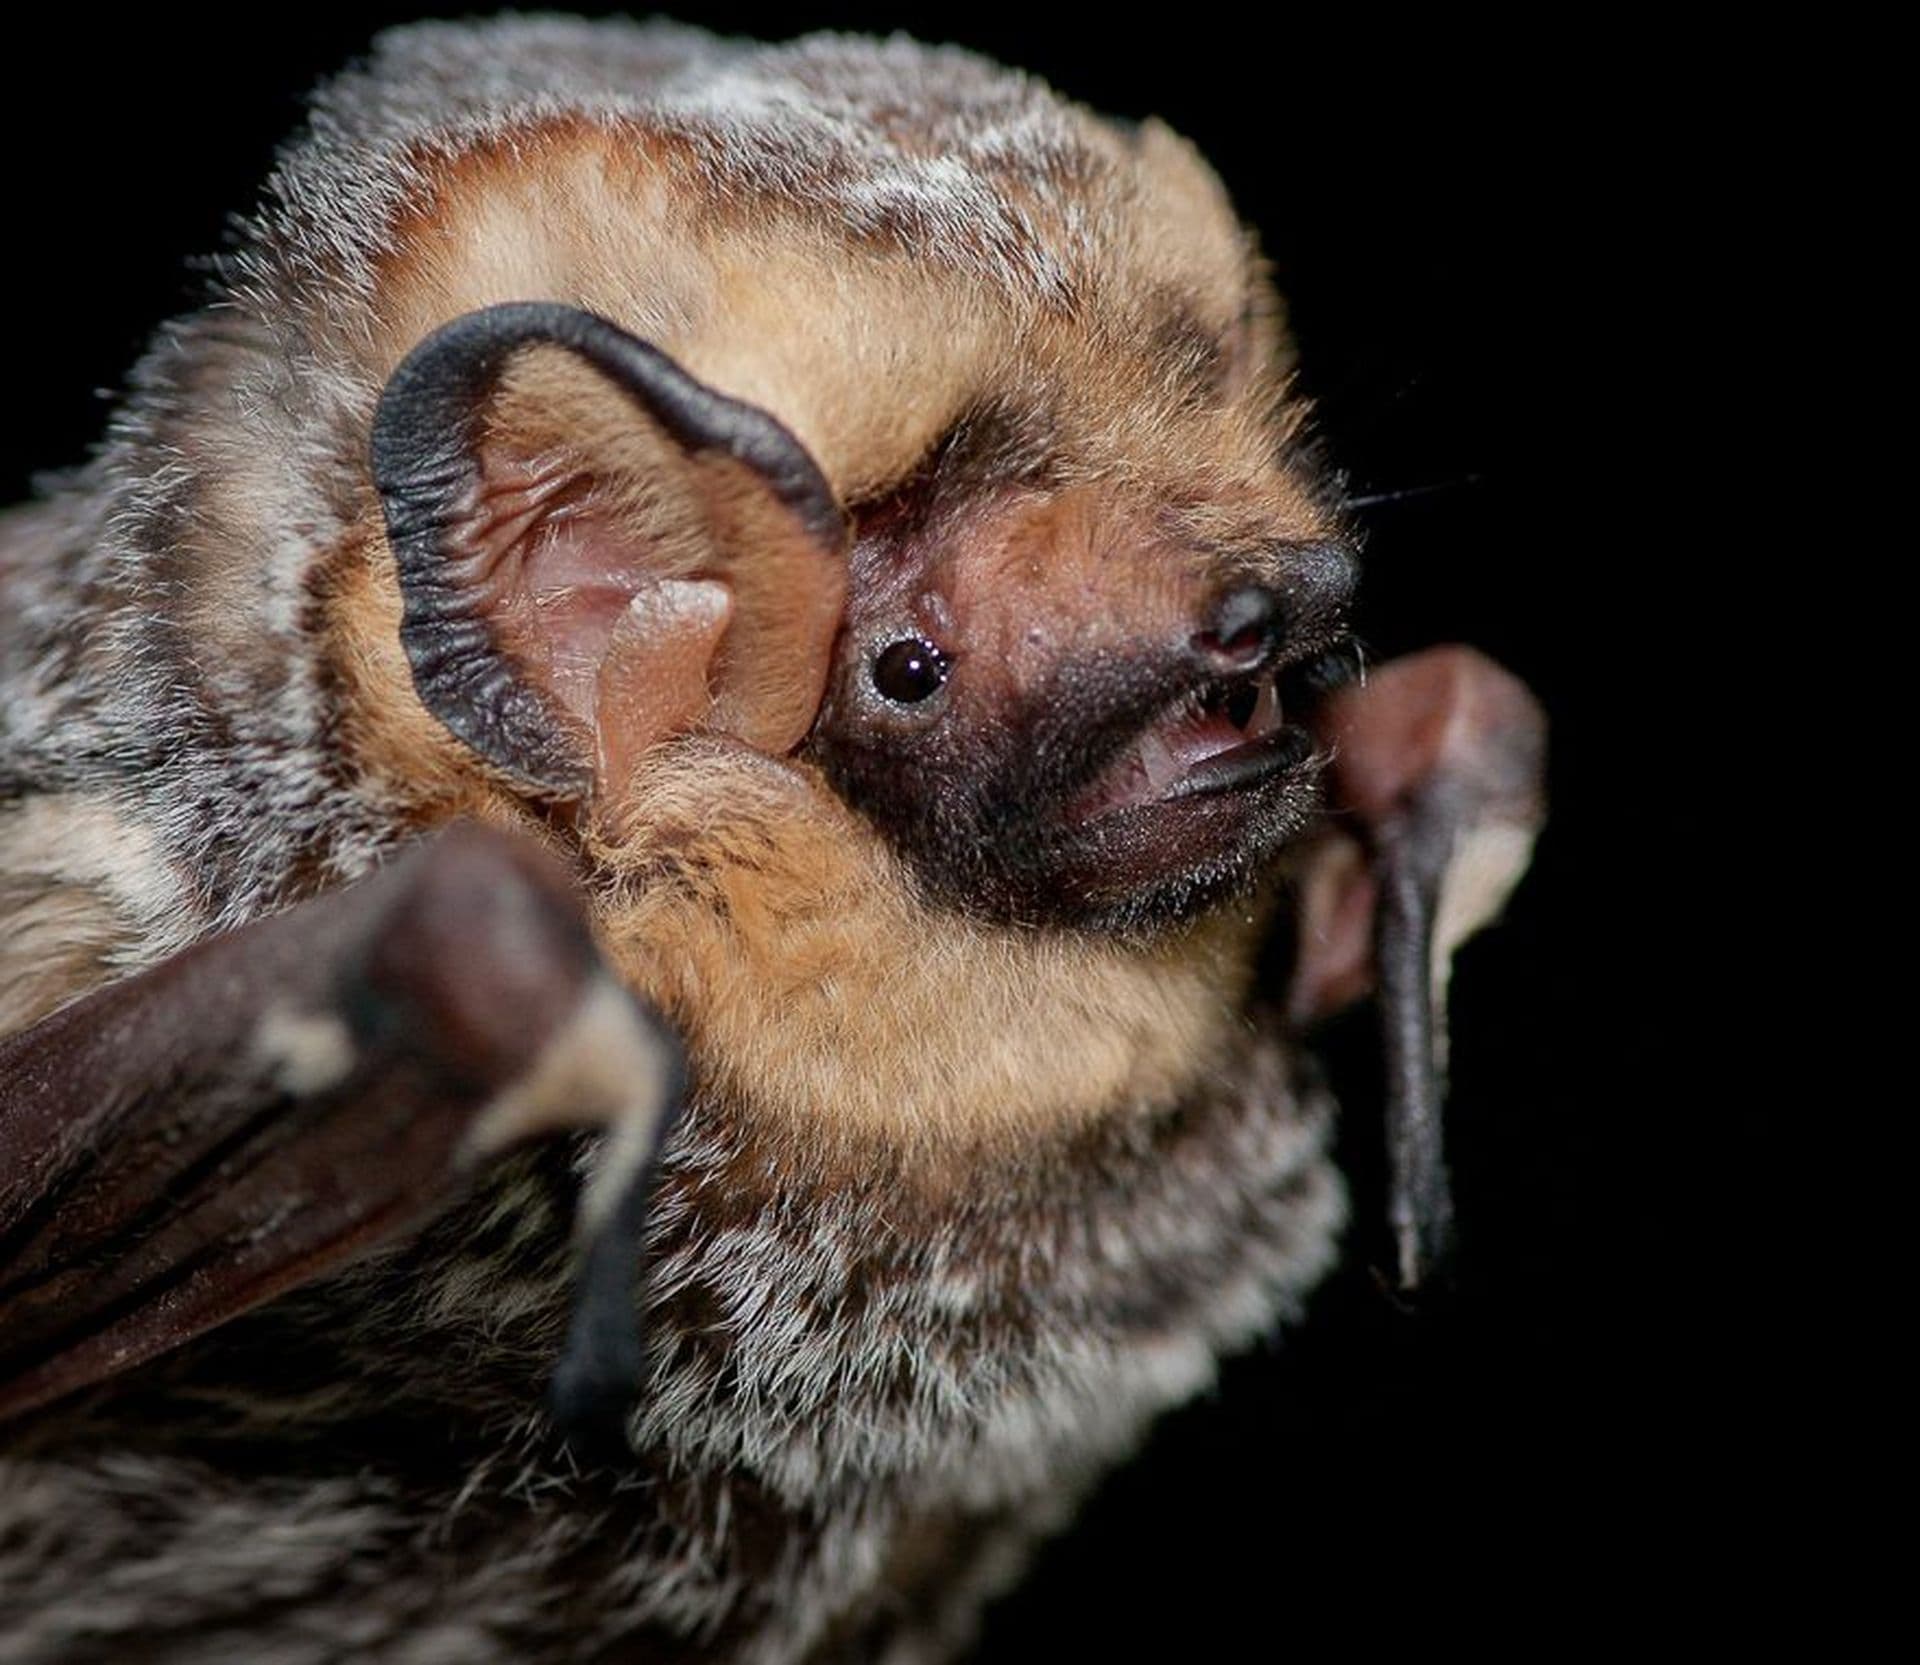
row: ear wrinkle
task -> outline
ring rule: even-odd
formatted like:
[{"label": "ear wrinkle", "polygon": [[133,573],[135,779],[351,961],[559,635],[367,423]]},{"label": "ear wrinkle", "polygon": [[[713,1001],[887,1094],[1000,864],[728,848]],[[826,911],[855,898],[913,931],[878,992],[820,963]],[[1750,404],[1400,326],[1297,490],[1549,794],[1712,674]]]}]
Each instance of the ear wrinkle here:
[{"label": "ear wrinkle", "polygon": [[[578,451],[552,446],[530,451],[502,436],[484,440],[478,456],[482,493],[479,503],[448,530],[444,548],[474,572],[476,604],[492,622],[496,646],[517,672],[551,695],[576,727],[583,756],[595,751],[602,669],[613,638],[634,599],[666,575],[693,570],[706,528],[665,525],[622,502],[620,493]],[[694,679],[694,690],[704,690],[704,673]]]}]

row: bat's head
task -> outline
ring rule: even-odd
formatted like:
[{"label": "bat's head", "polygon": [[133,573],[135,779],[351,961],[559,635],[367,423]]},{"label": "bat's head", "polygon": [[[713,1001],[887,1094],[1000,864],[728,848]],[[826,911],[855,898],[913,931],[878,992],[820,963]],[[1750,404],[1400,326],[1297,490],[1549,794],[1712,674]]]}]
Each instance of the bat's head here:
[{"label": "bat's head", "polygon": [[[720,736],[815,773],[880,832],[936,900],[991,919],[1129,929],[1185,917],[1252,878],[1314,808],[1320,759],[1306,717],[1343,665],[1354,563],[1334,524],[1303,507],[1304,494],[1250,486],[1229,504],[1166,476],[1164,435],[1098,467],[1099,435],[1076,434],[1060,417],[965,411],[901,468],[849,503],[793,430],[765,411],[721,393],[615,324],[580,310],[542,302],[479,309],[434,332],[395,373],[382,401],[373,450],[406,609],[402,632],[417,690],[434,716],[497,768],[612,830],[659,748],[689,735]],[[1204,432],[1192,476],[1207,475]]]},{"label": "bat's head", "polygon": [[[1122,127],[988,74],[969,121],[899,134],[887,99],[852,154],[841,126],[789,136],[777,170],[698,123],[681,136],[669,110],[619,132],[554,122],[461,159],[396,234],[379,311],[397,355],[373,434],[376,471],[406,611],[401,631],[417,693],[444,726],[523,787],[615,824],[646,762],[682,735],[724,736],[822,779],[881,835],[936,900],[994,920],[1124,929],[1187,916],[1252,877],[1309,815],[1318,768],[1306,708],[1341,650],[1354,569],[1348,541],[1300,439],[1284,340],[1267,275],[1217,180],[1187,145],[1154,123]],[[680,143],[720,147],[703,180],[684,169]],[[941,69],[971,86],[983,67],[958,58]]]}]

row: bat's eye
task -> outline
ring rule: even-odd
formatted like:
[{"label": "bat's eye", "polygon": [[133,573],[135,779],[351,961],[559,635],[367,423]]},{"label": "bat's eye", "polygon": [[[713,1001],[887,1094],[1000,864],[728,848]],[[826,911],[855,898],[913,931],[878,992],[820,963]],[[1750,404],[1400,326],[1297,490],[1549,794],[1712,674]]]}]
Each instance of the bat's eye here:
[{"label": "bat's eye", "polygon": [[913,704],[927,699],[943,686],[948,676],[950,660],[937,646],[923,638],[908,638],[891,643],[876,656],[872,666],[872,681],[879,693],[888,700],[902,704]]}]

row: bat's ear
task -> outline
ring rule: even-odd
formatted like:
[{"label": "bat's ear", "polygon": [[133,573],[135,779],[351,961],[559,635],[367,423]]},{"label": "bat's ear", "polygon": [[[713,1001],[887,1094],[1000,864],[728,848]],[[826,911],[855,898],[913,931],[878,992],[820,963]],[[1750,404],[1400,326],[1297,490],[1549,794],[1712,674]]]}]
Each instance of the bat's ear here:
[{"label": "bat's ear", "polygon": [[1377,988],[1384,1025],[1394,1223],[1402,1287],[1413,1288],[1444,1253],[1450,1210],[1440,1147],[1447,972],[1456,947],[1495,917],[1525,870],[1544,811],[1545,716],[1526,686],[1490,660],[1468,648],[1444,646],[1389,663],[1329,700],[1317,724],[1330,752],[1334,827],[1309,854],[1301,879],[1297,953],[1289,995],[1289,1016],[1308,1025]]},{"label": "bat's ear", "polygon": [[639,757],[656,741],[697,728],[731,735],[776,756],[799,744],[818,709],[844,600],[847,519],[807,449],[771,415],[705,387],[660,351],[601,318],[557,303],[511,303],[460,316],[419,343],[387,381],[372,428],[372,464],[403,596],[402,643],[424,706],[472,749],[524,787],[558,799],[605,801],[618,797]]}]

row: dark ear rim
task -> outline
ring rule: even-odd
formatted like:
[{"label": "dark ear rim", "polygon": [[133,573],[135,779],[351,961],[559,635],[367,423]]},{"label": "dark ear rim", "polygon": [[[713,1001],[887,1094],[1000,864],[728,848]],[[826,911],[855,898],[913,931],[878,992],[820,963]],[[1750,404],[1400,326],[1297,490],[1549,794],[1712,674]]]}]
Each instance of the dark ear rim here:
[{"label": "dark ear rim", "polygon": [[533,346],[560,346],[594,367],[689,453],[722,453],[751,470],[812,537],[836,545],[845,538],[845,516],[830,485],[802,443],[769,413],[706,387],[660,350],[599,315],[558,302],[512,302],[465,313],[427,335],[396,368],[382,391],[371,430],[370,460],[404,599],[400,636],[417,692],[428,711],[464,743],[526,787],[565,799],[583,799],[592,787],[591,747],[557,703],[522,677],[471,604],[466,562],[446,550],[447,534],[482,488],[477,449],[486,408],[514,354]]}]

